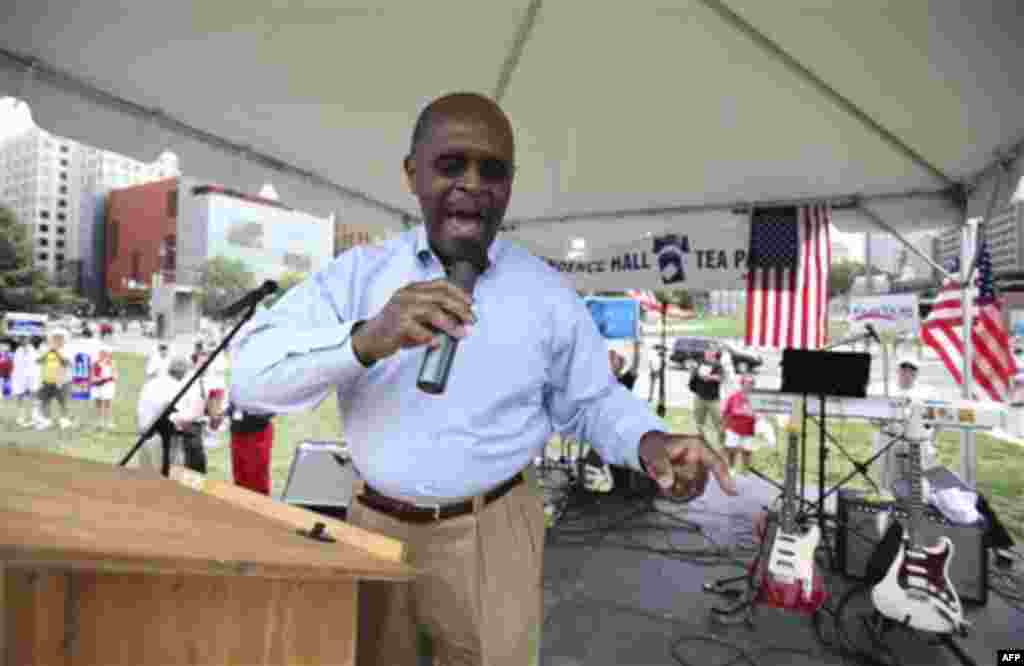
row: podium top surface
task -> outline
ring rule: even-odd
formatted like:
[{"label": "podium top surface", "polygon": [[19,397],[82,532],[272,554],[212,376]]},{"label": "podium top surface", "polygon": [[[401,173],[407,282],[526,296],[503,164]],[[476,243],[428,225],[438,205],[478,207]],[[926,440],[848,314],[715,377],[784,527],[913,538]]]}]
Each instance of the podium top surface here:
[{"label": "podium top surface", "polygon": [[100,571],[259,577],[298,580],[409,580],[415,571],[404,564],[381,559],[344,542],[326,543],[314,540],[260,514],[148,472],[54,454],[2,446],[0,450],[0,560],[10,566],[31,566]]}]

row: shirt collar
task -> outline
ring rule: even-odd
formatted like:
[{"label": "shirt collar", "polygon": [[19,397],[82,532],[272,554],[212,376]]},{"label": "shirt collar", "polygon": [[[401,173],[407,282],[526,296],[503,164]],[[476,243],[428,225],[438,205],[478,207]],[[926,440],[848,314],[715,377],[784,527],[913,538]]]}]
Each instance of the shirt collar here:
[{"label": "shirt collar", "polygon": [[[427,237],[425,224],[421,223],[414,228],[414,254],[422,267],[427,267],[436,266],[440,267],[440,263],[429,244]],[[505,248],[505,242],[500,238],[495,238],[488,250],[488,258],[492,266],[494,266],[503,253]]]}]

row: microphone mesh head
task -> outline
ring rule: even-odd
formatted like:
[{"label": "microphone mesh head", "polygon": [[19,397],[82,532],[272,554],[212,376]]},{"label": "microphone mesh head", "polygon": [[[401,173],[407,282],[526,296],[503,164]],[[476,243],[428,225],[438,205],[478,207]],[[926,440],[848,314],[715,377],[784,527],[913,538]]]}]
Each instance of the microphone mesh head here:
[{"label": "microphone mesh head", "polygon": [[445,266],[450,267],[459,262],[469,263],[475,267],[479,273],[483,273],[488,267],[490,262],[484,244],[474,239],[455,239],[446,244],[444,260]]}]

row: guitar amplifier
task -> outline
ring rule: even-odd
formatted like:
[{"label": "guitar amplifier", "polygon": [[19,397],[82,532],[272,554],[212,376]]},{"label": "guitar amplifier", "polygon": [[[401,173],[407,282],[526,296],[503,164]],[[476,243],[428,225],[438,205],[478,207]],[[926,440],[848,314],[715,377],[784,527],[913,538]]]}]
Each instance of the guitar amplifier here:
[{"label": "guitar amplifier", "polygon": [[[838,529],[836,539],[837,567],[844,575],[857,580],[864,580],[868,562],[876,545],[882,538],[893,515],[902,522],[906,520],[907,513],[890,502],[879,502],[865,499],[860,491],[840,490],[837,505]],[[943,535],[952,541],[954,551],[949,566],[949,578],[964,603],[986,604],[988,597],[988,559],[984,541],[986,526],[983,522],[969,525],[951,523],[933,507],[927,506],[920,528],[919,543],[930,545]]]}]

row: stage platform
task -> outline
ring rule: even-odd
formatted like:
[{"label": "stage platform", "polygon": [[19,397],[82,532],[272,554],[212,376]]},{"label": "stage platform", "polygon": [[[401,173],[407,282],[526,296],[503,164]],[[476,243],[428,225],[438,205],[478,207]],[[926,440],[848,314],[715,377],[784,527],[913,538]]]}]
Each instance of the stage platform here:
[{"label": "stage platform", "polygon": [[[651,503],[642,500],[580,495],[559,523],[549,530],[544,564],[545,618],[540,656],[542,666],[590,666],[628,664],[632,666],[756,664],[763,666],[813,664],[817,665],[871,663],[840,655],[838,649],[825,647],[817,637],[811,618],[764,607],[756,608],[752,627],[712,622],[711,606],[727,607],[734,602],[704,591],[703,584],[742,573],[740,566],[723,562],[731,551],[748,563],[755,552],[750,516],[776,499],[778,492],[763,480],[750,476],[738,479],[740,497],[726,497],[712,479],[703,498],[684,506],[659,499]],[[977,664],[994,663],[997,649],[1020,648],[1024,634],[1024,612],[1009,605],[999,592],[1010,587],[1005,576],[990,592],[987,606],[967,609],[973,628],[969,636],[957,642]],[[939,666],[961,663],[946,646],[927,642],[898,629],[886,635],[886,643],[894,652],[890,658],[873,646],[859,618],[867,614],[866,597],[857,593],[845,610],[850,644],[874,652],[880,663]],[[851,584],[836,573],[827,572],[832,608]],[[836,644],[835,624],[827,613],[822,615],[822,637]],[[1024,578],[1024,561],[1015,562],[1013,573]]]}]

